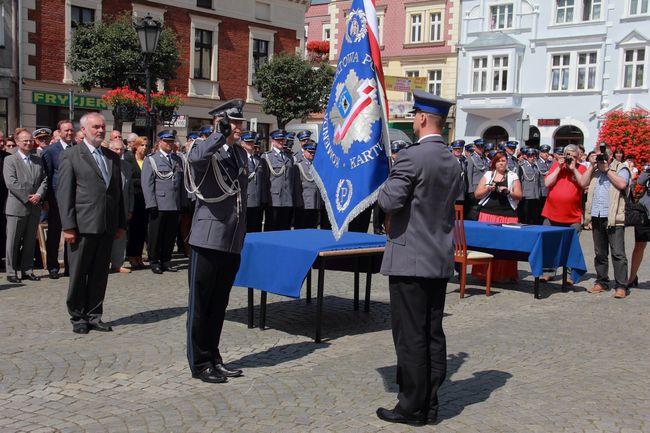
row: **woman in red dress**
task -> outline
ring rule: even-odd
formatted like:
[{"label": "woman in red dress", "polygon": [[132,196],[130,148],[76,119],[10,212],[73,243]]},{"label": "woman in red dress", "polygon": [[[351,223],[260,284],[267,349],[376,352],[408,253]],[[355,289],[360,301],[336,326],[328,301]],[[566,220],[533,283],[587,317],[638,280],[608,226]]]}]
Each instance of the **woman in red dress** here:
[{"label": "woman in red dress", "polygon": [[[507,169],[507,160],[504,152],[498,151],[491,159],[491,170],[486,172],[476,188],[475,195],[481,206],[478,222],[503,223],[517,223],[518,219],[516,211],[519,201],[522,197],[521,183],[516,173]],[[492,281],[516,282],[518,279],[517,262],[512,260],[494,260],[492,266]],[[472,265],[472,276],[485,280],[487,265]]]}]

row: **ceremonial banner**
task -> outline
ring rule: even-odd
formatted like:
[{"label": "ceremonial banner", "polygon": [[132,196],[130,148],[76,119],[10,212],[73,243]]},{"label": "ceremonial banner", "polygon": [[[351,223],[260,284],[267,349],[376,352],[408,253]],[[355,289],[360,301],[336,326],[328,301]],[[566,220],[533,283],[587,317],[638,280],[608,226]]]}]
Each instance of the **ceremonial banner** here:
[{"label": "ceremonial banner", "polygon": [[373,0],[354,0],[349,13],[341,52],[320,135],[320,139],[313,163],[316,181],[326,206],[334,237],[338,240],[352,219],[376,201],[378,189],[387,178],[389,169],[387,150],[389,142],[387,127],[387,108],[384,86],[384,80],[377,37],[378,33],[375,9]]}]

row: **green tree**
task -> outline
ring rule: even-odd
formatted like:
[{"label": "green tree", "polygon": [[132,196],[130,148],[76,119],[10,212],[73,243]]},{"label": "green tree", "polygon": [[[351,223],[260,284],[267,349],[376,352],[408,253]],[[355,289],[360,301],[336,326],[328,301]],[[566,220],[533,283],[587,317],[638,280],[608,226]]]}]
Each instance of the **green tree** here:
[{"label": "green tree", "polygon": [[259,93],[264,99],[262,108],[265,113],[276,116],[278,128],[284,128],[289,121],[296,119],[302,119],[314,112],[320,112],[326,107],[333,79],[333,70],[326,62],[314,67],[301,56],[281,54],[276,56],[257,70],[255,84]]},{"label": "green tree", "polygon": [[[126,85],[133,89],[145,88],[144,59],[133,23],[133,19],[129,13],[115,16],[108,20],[77,28],[73,35],[67,65],[80,74],[74,82],[86,90],[96,87],[113,88]],[[158,79],[170,80],[176,77],[176,72],[180,64],[180,58],[176,34],[169,27],[163,27],[156,51],[152,57],[150,69],[153,84]]]}]

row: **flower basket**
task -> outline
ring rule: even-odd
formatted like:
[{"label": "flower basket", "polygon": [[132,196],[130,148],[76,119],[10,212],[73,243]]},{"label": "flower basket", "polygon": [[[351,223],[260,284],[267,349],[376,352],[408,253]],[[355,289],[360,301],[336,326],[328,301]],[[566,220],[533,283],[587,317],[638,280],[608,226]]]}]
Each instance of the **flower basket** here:
[{"label": "flower basket", "polygon": [[119,107],[146,108],[146,101],[144,95],[128,88],[127,85],[110,90],[103,95],[102,98],[108,105],[114,108]]},{"label": "flower basket", "polygon": [[114,118],[122,122],[134,122],[136,115],[136,108],[131,106],[121,105],[117,105],[112,110]]},{"label": "flower basket", "polygon": [[158,115],[162,123],[172,123],[174,120],[176,116],[175,109],[172,107],[163,107],[158,110]]},{"label": "flower basket", "polygon": [[182,106],[186,100],[185,96],[178,92],[173,91],[166,93],[160,92],[151,94],[151,106],[160,111],[164,109],[168,109],[175,110]]}]

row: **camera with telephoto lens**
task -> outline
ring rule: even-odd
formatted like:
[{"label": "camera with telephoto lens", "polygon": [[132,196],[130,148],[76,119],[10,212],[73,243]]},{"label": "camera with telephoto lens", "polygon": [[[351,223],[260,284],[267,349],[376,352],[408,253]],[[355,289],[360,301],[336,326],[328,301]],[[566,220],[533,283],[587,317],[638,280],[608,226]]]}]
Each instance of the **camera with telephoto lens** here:
[{"label": "camera with telephoto lens", "polygon": [[570,156],[565,156],[564,158],[565,164],[566,166],[570,166],[573,160]]}]

